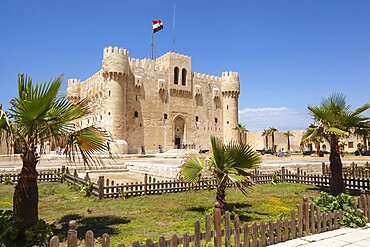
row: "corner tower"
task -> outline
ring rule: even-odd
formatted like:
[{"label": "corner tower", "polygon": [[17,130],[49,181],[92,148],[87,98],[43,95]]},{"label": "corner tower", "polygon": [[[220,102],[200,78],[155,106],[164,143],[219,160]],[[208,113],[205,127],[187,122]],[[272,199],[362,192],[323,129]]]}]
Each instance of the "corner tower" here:
[{"label": "corner tower", "polygon": [[102,75],[106,84],[105,101],[105,109],[108,121],[106,124],[106,128],[112,135],[116,143],[116,146],[112,148],[115,153],[127,153],[126,130],[126,101],[127,82],[130,75],[130,71],[128,55],[128,51],[122,48],[114,47],[109,46],[109,47],[104,48],[102,64]]},{"label": "corner tower", "polygon": [[81,98],[81,84],[80,80],[76,79],[68,79],[67,96],[70,101],[74,102],[78,102]]},{"label": "corner tower", "polygon": [[225,143],[232,141],[238,141],[238,131],[237,127],[238,123],[238,99],[240,92],[240,88],[239,73],[229,71],[231,72],[223,72],[221,82],[222,87],[223,107],[223,138]]}]

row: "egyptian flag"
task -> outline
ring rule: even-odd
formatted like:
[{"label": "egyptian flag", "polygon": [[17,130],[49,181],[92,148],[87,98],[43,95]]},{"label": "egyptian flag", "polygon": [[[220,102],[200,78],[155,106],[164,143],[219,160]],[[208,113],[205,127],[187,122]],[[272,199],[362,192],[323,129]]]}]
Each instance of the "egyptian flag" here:
[{"label": "egyptian flag", "polygon": [[153,34],[154,33],[155,33],[161,30],[162,28],[163,30],[163,25],[161,20],[156,20],[152,21]]}]

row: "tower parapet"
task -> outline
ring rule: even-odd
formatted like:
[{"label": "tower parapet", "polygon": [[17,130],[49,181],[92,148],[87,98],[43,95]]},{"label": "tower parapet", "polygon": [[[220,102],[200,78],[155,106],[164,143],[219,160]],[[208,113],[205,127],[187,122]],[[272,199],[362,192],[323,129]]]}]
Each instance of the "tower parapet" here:
[{"label": "tower parapet", "polygon": [[239,73],[230,71],[231,72],[223,72],[222,75],[222,90],[223,94],[226,93],[231,93],[238,96],[240,92],[240,88]]},{"label": "tower parapet", "polygon": [[239,73],[229,71],[231,72],[223,72],[222,75],[222,83],[221,81],[222,89],[223,102],[224,130],[224,142],[237,141],[239,140],[239,133],[237,128],[238,122],[238,99],[240,91]]},{"label": "tower parapet", "polygon": [[103,75],[128,75],[129,71],[129,65],[128,50],[121,48],[109,46],[104,48],[102,66]]},{"label": "tower parapet", "polygon": [[74,101],[79,101],[81,98],[81,84],[80,79],[68,79],[67,96],[69,100]]}]

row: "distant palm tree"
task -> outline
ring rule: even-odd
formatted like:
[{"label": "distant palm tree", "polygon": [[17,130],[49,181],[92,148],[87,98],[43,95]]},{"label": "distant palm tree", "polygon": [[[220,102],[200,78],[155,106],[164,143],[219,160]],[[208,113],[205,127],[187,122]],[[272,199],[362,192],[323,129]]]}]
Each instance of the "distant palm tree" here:
[{"label": "distant palm tree", "polygon": [[363,147],[366,151],[368,148],[368,141],[370,137],[370,126],[369,126],[362,128],[358,128],[356,129],[354,134],[359,137],[363,139]]},{"label": "distant palm tree", "polygon": [[181,168],[181,173],[185,180],[191,182],[197,182],[201,177],[202,173],[208,173],[217,181],[216,190],[216,196],[215,207],[221,209],[224,213],[226,205],[226,191],[225,191],[228,181],[234,182],[243,194],[247,194],[247,188],[252,185],[249,176],[250,175],[245,169],[255,168],[260,161],[260,156],[248,145],[242,143],[232,142],[225,144],[220,140],[216,139],[215,137],[211,137],[212,150],[213,154],[208,164],[201,160],[196,156],[192,156],[185,161]]},{"label": "distant palm tree", "polygon": [[246,142],[246,138],[243,137],[247,137],[245,135],[246,132],[249,132],[245,125],[244,124],[238,123],[236,127],[235,126],[236,131],[237,129],[239,133],[239,142],[244,142],[242,141]]},{"label": "distant palm tree", "polygon": [[287,137],[288,150],[286,151],[290,152],[290,137],[294,137],[294,134],[290,131],[286,131],[288,132],[284,132],[283,135]]},{"label": "distant palm tree", "polygon": [[[20,74],[18,77],[18,96],[14,97],[10,102],[11,106],[9,115],[0,109],[0,132],[13,140],[16,140],[21,149],[22,169],[19,175],[19,179],[15,189],[13,200],[13,206],[14,214],[21,220],[17,228],[21,231],[37,222],[38,218],[38,191],[37,180],[38,174],[36,167],[40,158],[39,154],[42,150],[43,146],[46,141],[53,140],[56,142],[65,136],[67,140],[68,153],[72,159],[78,151],[86,165],[99,162],[98,155],[102,153],[109,153],[109,147],[107,143],[112,140],[107,132],[95,127],[80,128],[75,121],[89,113],[90,109],[86,101],[74,104],[68,101],[67,97],[59,95],[63,78],[59,77],[49,82],[33,84],[31,77]],[[37,147],[41,145],[40,149]]]},{"label": "distant palm tree", "polygon": [[279,130],[274,127],[270,127],[268,130],[271,135],[272,141],[272,149],[274,153],[275,151],[275,144],[274,133],[278,131]]},{"label": "distant palm tree", "polygon": [[264,129],[261,135],[263,137],[265,137],[265,145],[266,149],[269,149],[268,144],[269,144],[268,139],[268,137],[270,134],[268,130]]},{"label": "distant palm tree", "polygon": [[332,194],[336,195],[345,191],[345,186],[342,175],[342,165],[339,147],[339,140],[344,137],[347,137],[355,132],[359,128],[365,128],[368,126],[370,118],[362,116],[361,113],[370,108],[370,103],[366,104],[352,111],[346,101],[346,97],[342,94],[333,94],[322,100],[319,106],[308,106],[308,110],[314,121],[314,124],[307,129],[303,139],[307,140],[318,137],[321,137],[328,141],[330,145],[330,169],[332,175],[330,179],[330,189]]},{"label": "distant palm tree", "polygon": [[237,131],[238,129],[240,133],[249,132],[249,131],[244,124],[238,123],[236,127]]}]

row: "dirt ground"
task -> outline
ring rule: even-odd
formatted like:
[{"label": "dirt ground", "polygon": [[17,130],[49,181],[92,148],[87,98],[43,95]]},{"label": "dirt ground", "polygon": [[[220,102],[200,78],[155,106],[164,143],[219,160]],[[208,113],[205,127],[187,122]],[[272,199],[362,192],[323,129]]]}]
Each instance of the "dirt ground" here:
[{"label": "dirt ground", "polygon": [[[77,169],[80,177],[84,177],[87,171],[92,181],[97,181],[99,176],[103,176],[107,179],[114,180],[115,183],[129,183],[143,181],[144,179],[144,173],[129,171],[124,163],[131,162],[161,165],[166,166],[178,167],[179,165],[186,155],[162,154],[160,155],[150,155],[146,156],[134,155],[127,155],[117,159],[114,161],[106,161],[104,166],[99,166],[92,170],[80,163],[69,163],[65,157],[61,156],[54,156],[42,157],[38,165],[38,171],[60,168],[63,166],[69,166],[71,173],[75,169]],[[329,162],[329,156],[321,157],[312,156],[292,155],[288,157],[278,157],[270,155],[261,156],[261,163],[258,168],[267,172],[279,170],[282,166],[293,171],[298,167],[302,170],[309,172],[317,173],[321,173],[321,165],[324,161],[327,165]],[[0,156],[0,173],[19,173],[22,166],[21,159],[19,156]],[[370,156],[359,156],[347,155],[341,159],[344,165],[348,165],[354,162],[360,165],[370,161]],[[156,180],[168,180],[168,178],[163,178],[159,176],[155,176]]]},{"label": "dirt ground", "polygon": [[[88,172],[88,174],[91,180],[92,181],[96,183],[99,177],[100,176],[104,176],[104,180],[108,179],[111,181],[109,182],[114,181],[114,184],[119,184],[123,183],[125,184],[127,183],[144,182],[144,176],[146,176],[142,173],[133,172],[127,171],[118,171],[112,172],[106,171],[102,170],[104,171],[94,172]],[[167,180],[169,179],[157,176],[151,176],[151,177],[156,179],[156,181]],[[79,172],[78,175],[83,178],[86,176],[86,172]]]}]

